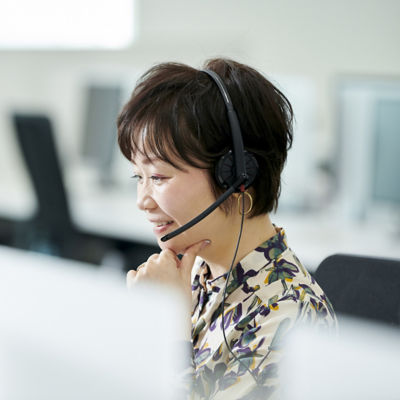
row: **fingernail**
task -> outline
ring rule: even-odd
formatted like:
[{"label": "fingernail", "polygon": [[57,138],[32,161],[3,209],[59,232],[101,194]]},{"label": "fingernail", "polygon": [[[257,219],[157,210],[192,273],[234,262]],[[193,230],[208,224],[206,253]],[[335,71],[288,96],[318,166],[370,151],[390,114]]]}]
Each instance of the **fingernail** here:
[{"label": "fingernail", "polygon": [[203,249],[211,243],[211,242],[210,240],[207,240],[203,241],[203,242],[200,249]]}]

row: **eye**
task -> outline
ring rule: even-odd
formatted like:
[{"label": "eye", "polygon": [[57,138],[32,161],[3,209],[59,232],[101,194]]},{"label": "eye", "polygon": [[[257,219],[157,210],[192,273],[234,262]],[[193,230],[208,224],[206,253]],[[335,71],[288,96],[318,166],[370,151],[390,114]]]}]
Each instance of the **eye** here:
[{"label": "eye", "polygon": [[154,175],[152,176],[151,177],[152,181],[157,184],[161,183],[162,181],[166,179],[165,177],[161,176]]},{"label": "eye", "polygon": [[[159,184],[163,181],[167,179],[168,178],[161,176],[157,175],[154,175],[150,176],[150,178],[155,184]],[[130,177],[138,182],[141,182],[142,178],[142,176],[137,174],[134,175]]]},{"label": "eye", "polygon": [[142,177],[140,175],[136,174],[132,176],[131,177],[131,178],[137,180],[135,181],[139,181]]}]

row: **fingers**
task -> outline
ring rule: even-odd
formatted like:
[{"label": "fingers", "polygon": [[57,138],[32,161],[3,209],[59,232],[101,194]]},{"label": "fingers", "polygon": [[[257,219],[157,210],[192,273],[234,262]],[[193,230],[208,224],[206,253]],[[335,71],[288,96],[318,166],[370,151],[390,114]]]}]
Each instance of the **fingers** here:
[{"label": "fingers", "polygon": [[[129,270],[126,276],[126,282],[128,289],[132,288],[136,281],[139,274],[139,273],[143,274],[144,271],[139,271],[142,269],[146,267],[146,263],[143,263],[137,267],[136,270]],[[150,257],[157,256],[159,255],[155,254]]]},{"label": "fingers", "polygon": [[167,250],[162,252],[159,254],[154,254],[149,257],[148,260],[137,267],[136,270],[131,270],[127,272],[126,278],[126,282],[128,289],[133,288],[135,284],[144,279],[154,279],[154,272],[162,266],[162,265],[169,264],[177,267],[178,260],[174,252]]},{"label": "fingers", "polygon": [[203,240],[187,247],[181,260],[179,260],[175,252],[168,248],[161,251],[160,254],[154,254],[149,257],[147,261],[139,266],[136,270],[132,270],[127,273],[127,288],[131,288],[140,281],[157,281],[172,284],[178,284],[185,286],[187,285],[187,280],[190,284],[190,273],[196,257],[200,251],[210,244],[210,240]]},{"label": "fingers", "polygon": [[171,264],[175,263],[176,267],[178,265],[179,261],[179,260],[175,252],[170,249],[165,249],[163,250],[162,250],[159,256],[158,262],[161,264],[167,263],[171,263]]},{"label": "fingers", "polygon": [[127,288],[130,289],[131,289],[135,281],[136,275],[137,275],[137,271],[133,270],[129,270],[127,274],[126,279]]},{"label": "fingers", "polygon": [[146,263],[143,264],[145,264],[149,262],[153,262],[157,261],[160,255],[161,254],[156,253],[154,254],[152,254],[148,259]]}]

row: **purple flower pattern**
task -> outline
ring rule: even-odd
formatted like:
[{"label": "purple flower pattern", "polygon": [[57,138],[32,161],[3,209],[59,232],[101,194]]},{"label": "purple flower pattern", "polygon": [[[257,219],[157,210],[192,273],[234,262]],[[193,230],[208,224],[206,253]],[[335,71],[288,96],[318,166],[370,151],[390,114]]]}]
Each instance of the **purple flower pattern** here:
[{"label": "purple flower pattern", "polygon": [[[288,246],[284,230],[277,227],[277,234],[250,253],[234,267],[227,287],[227,295],[224,303],[222,298],[227,274],[210,280],[210,270],[205,261],[194,270],[192,282],[193,308],[192,317],[193,373],[192,399],[207,399],[232,398],[239,399],[272,398],[278,386],[278,368],[283,337],[296,325],[307,321],[324,329],[335,329],[337,323],[332,306],[325,294]],[[224,313],[224,329],[231,351],[236,355],[235,359],[225,345],[222,333],[222,313]],[[252,371],[252,377],[248,371]]]}]

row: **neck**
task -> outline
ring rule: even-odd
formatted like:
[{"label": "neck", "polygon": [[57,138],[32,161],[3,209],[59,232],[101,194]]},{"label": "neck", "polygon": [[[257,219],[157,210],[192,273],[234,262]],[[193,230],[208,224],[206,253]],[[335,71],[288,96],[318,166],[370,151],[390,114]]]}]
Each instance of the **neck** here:
[{"label": "neck", "polygon": [[[207,263],[211,271],[211,278],[213,279],[226,273],[230,268],[237,244],[240,228],[240,222],[241,216],[231,226],[235,226],[235,229],[230,228],[224,235],[218,235],[223,238],[212,241],[213,245],[205,249],[204,254],[200,255]],[[254,217],[250,219],[246,218],[244,221],[242,235],[234,264],[236,264],[259,245],[275,235],[276,231],[270,220],[269,215],[265,215]]]}]

